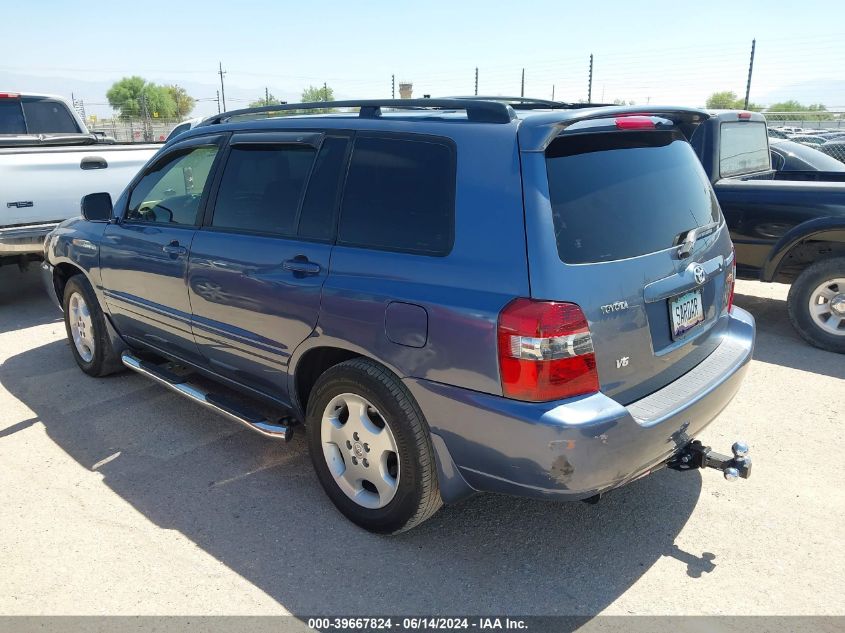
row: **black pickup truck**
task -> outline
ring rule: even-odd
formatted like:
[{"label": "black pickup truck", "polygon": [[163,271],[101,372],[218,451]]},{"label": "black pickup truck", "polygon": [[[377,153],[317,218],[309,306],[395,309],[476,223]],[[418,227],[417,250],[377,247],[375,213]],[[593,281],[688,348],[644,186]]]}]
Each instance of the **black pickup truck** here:
[{"label": "black pickup truck", "polygon": [[776,171],[772,169],[766,121],[762,114],[740,111],[715,111],[694,130],[691,141],[712,183],[730,230],[736,251],[737,274],[739,278],[791,284],[787,305],[791,322],[802,337],[815,346],[845,354],[845,172],[803,171]]}]

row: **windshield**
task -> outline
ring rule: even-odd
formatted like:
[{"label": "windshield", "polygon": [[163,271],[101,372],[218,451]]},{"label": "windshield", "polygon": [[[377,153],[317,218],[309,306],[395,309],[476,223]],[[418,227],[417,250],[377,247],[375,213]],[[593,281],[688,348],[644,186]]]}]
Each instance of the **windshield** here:
[{"label": "windshield", "polygon": [[574,264],[619,260],[670,248],[685,234],[692,229],[719,221],[720,210],[708,178],[692,148],[677,132],[650,131],[589,134],[559,138],[547,149],[546,158],[550,197],[559,254],[562,261]]}]

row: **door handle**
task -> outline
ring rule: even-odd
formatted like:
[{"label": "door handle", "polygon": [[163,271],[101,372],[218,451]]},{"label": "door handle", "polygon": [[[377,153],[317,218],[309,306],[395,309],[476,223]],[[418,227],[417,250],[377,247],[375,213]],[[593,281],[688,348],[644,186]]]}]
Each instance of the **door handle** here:
[{"label": "door handle", "polygon": [[282,265],[283,269],[289,271],[306,275],[315,275],[320,273],[322,267],[317,263],[308,261],[306,257],[302,256],[298,256],[289,260],[285,260]]},{"label": "door handle", "polygon": [[180,245],[177,241],[174,241],[169,244],[163,246],[162,249],[163,252],[171,255],[182,256],[187,254],[187,248]]},{"label": "door handle", "polygon": [[108,163],[104,158],[97,156],[88,156],[83,158],[80,163],[80,167],[82,170],[103,169],[108,167]]}]

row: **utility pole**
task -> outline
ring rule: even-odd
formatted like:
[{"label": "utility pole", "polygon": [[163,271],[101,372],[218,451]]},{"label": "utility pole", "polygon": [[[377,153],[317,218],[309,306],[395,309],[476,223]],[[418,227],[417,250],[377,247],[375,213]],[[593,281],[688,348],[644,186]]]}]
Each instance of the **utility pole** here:
[{"label": "utility pole", "polygon": [[265,105],[270,105],[269,98],[269,92],[268,87],[265,86]]},{"label": "utility pole", "polygon": [[592,86],[593,78],[593,54],[590,54],[589,68],[588,91],[588,95],[587,102],[590,103],[591,101]]},{"label": "utility pole", "polygon": [[146,94],[142,92],[141,97],[142,120],[144,139],[147,142],[151,142],[153,134],[152,131],[152,123],[147,101]]},{"label": "utility pole", "polygon": [[524,94],[525,74],[525,70],[523,67],[522,71],[521,88],[520,96],[524,98]]},{"label": "utility pole", "polygon": [[391,98],[395,100],[395,74],[391,74]]},{"label": "utility pole", "polygon": [[221,87],[222,101],[222,105],[224,112],[226,109],[224,79],[225,71],[222,70],[222,62],[219,62],[219,71]]},{"label": "utility pole", "polygon": [[476,97],[478,94],[478,76],[479,78],[478,71],[478,67],[476,67],[475,70],[475,88],[474,93]]},{"label": "utility pole", "polygon": [[328,101],[328,95],[327,84],[328,83],[324,82],[323,93],[323,101]]},{"label": "utility pole", "polygon": [[746,91],[745,95],[744,108],[748,110],[749,104],[750,89],[751,83],[756,43],[756,38],[752,40],[752,44],[750,58]]},{"label": "utility pole", "polygon": [[553,102],[555,99],[555,86],[553,83],[552,90],[552,96],[551,98]]},{"label": "utility pole", "polygon": [[216,92],[216,97],[218,110],[218,114],[221,113],[220,95],[220,91],[218,89]]}]

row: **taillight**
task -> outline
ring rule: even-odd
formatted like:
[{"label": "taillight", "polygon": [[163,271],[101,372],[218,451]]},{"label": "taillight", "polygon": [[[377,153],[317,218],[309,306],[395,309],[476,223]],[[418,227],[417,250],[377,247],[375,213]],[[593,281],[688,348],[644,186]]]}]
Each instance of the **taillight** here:
[{"label": "taillight", "polygon": [[626,116],[615,118],[615,124],[617,128],[622,130],[629,129],[653,129],[656,127],[654,122],[650,117],[636,115],[630,116]]},{"label": "taillight", "polygon": [[733,306],[736,274],[736,259],[734,250],[732,247],[731,261],[728,267],[725,279],[725,285],[723,301],[723,305],[726,312],[730,312]]},{"label": "taillight", "polygon": [[498,328],[498,351],[503,393],[506,397],[528,401],[549,401],[598,392],[599,384],[593,343],[585,316],[579,306],[569,303],[532,300],[520,297],[508,304],[499,315]]},{"label": "taillight", "polygon": [[737,116],[738,116],[738,119],[743,120],[750,120],[751,118],[751,113],[749,112],[739,112]]},{"label": "taillight", "polygon": [[0,99],[16,99],[20,97],[20,94],[18,93],[4,92],[0,92]]}]

